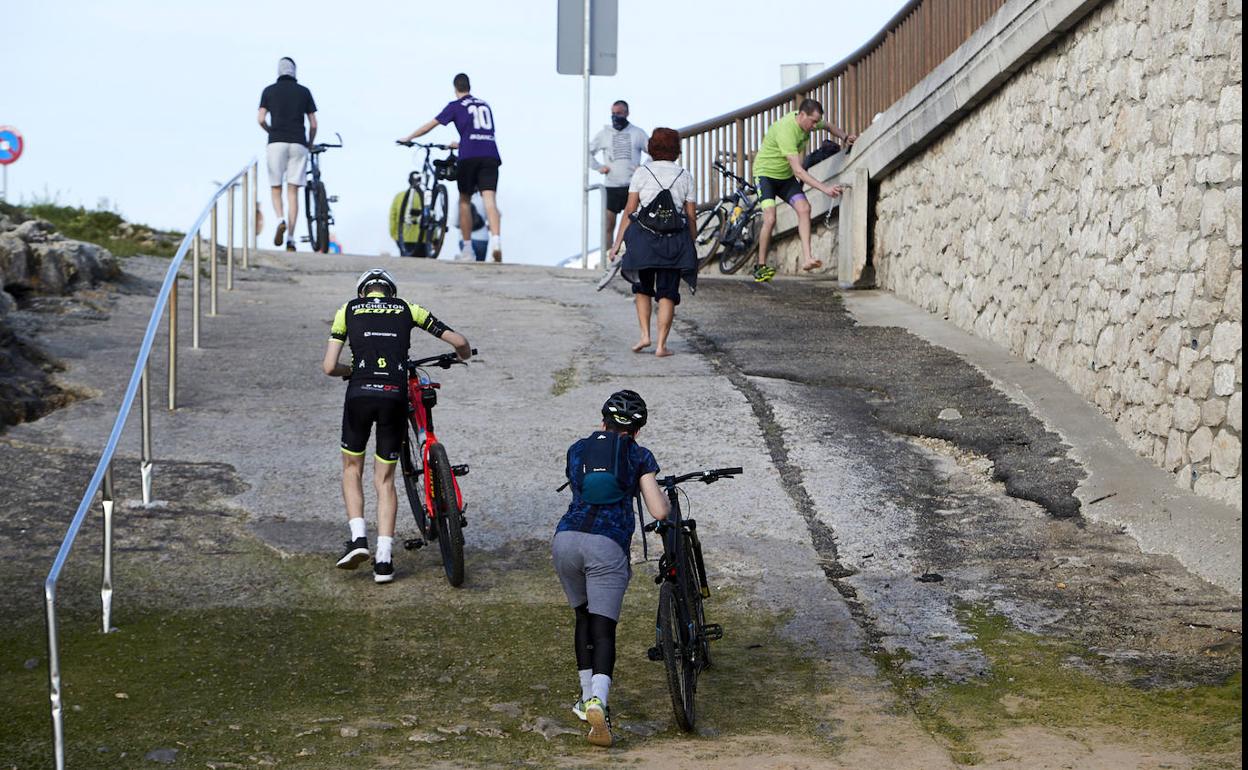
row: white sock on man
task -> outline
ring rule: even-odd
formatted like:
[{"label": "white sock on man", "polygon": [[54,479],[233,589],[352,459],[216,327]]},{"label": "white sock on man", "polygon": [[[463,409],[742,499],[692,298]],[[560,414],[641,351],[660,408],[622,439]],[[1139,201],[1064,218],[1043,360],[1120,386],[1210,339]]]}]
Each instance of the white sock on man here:
[{"label": "white sock on man", "polygon": [[363,517],[349,519],[349,526],[352,540],[366,537],[366,524]]},{"label": "white sock on man", "polygon": [[586,669],[582,670],[578,670],[581,688],[581,698],[586,701],[593,697],[592,686],[592,678],[593,674],[592,669]]},{"label": "white sock on man", "polygon": [[377,541],[377,545],[374,560],[380,562],[387,562],[391,561],[391,554],[393,537],[389,536],[378,536]]},{"label": "white sock on man", "polygon": [[610,676],[603,674],[593,674],[591,682],[592,697],[596,697],[600,699],[605,707],[608,702],[608,697],[612,679]]}]

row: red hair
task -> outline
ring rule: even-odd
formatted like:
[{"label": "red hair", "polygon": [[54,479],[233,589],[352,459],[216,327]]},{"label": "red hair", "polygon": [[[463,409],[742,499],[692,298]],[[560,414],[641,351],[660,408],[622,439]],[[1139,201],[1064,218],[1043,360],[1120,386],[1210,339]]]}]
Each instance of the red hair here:
[{"label": "red hair", "polygon": [[654,129],[647,146],[647,152],[653,160],[670,161],[675,161],[680,154],[680,136],[676,130],[664,127]]}]

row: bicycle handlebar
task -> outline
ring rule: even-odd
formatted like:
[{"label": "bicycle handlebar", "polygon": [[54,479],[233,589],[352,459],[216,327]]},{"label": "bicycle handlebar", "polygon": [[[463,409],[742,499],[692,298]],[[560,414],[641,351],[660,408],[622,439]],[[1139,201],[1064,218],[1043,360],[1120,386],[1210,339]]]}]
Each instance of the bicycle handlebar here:
[{"label": "bicycle handlebar", "polygon": [[455,149],[448,145],[433,143],[423,143],[412,141],[402,141],[396,140],[396,144],[407,147],[415,147],[431,149],[446,150]]},{"label": "bicycle handlebar", "polygon": [[338,144],[324,143],[318,143],[310,146],[310,150],[315,153],[323,151],[330,148],[341,148],[343,145],[340,134],[336,132],[335,135],[338,140]]},{"label": "bicycle handlebar", "polygon": [[[408,370],[427,365],[434,366],[445,369],[449,369],[453,365],[460,364],[467,365],[467,361],[461,360],[456,353],[452,352],[424,358],[408,360],[406,363]],[[478,352],[476,348],[472,348],[471,352],[474,356]]]},{"label": "bicycle handlebar", "polygon": [[725,468],[702,470],[678,476],[668,476],[657,480],[660,486],[669,489],[687,481],[696,480],[706,484],[712,483],[722,478],[731,478],[743,473],[743,467],[730,467]]}]

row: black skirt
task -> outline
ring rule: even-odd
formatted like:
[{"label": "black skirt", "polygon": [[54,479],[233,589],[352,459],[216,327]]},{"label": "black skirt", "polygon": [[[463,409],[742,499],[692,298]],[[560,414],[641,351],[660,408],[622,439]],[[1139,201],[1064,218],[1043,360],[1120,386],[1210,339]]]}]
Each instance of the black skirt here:
[{"label": "black skirt", "polygon": [[698,272],[696,249],[687,228],[673,234],[662,234],[654,232],[634,221],[629,225],[624,235],[624,241],[627,248],[622,258],[621,274],[632,283],[637,283],[639,271],[647,269],[679,270],[681,278],[689,287],[691,292],[695,292]]}]

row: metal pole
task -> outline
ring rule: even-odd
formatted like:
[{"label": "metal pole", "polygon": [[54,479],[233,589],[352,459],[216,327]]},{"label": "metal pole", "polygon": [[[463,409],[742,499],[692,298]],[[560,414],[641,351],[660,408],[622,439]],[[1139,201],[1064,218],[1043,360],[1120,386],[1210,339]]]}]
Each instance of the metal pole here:
[{"label": "metal pole", "polygon": [[193,239],[192,258],[192,344],[194,349],[200,349],[200,322],[201,304],[200,277],[201,239],[200,233],[198,231]]},{"label": "metal pole", "polygon": [[149,505],[151,501],[151,492],[152,452],[151,435],[149,371],[151,366],[145,361],[141,381],[141,421],[142,435],[141,458],[142,497],[144,505]]},{"label": "metal pole", "polygon": [[49,656],[49,693],[52,719],[55,766],[56,770],[65,770],[65,757],[63,711],[55,599],[55,583],[45,582],[45,603]]},{"label": "metal pole", "polygon": [[228,192],[227,225],[226,274],[226,290],[233,290],[234,245],[235,241],[235,224],[234,220],[235,206],[235,193],[236,185],[231,185]]},{"label": "metal pole", "polygon": [[168,366],[168,411],[176,411],[178,332],[178,281],[176,275],[170,290],[168,307],[169,355]]},{"label": "metal pole", "polygon": [[114,499],[115,501],[112,473],[112,464],[110,460],[103,481],[102,500],[104,529],[101,597],[102,603],[102,617],[103,633],[108,634],[111,629],[111,609],[113,589],[112,582],[112,556]]},{"label": "metal pole", "polygon": [[218,201],[214,199],[210,223],[210,240],[208,257],[210,261],[210,305],[209,316],[216,316],[218,311],[217,251],[218,237],[217,221],[218,217]]},{"label": "metal pole", "polygon": [[243,175],[242,184],[241,209],[242,239],[242,265],[244,269],[248,269],[250,252],[249,222],[250,218],[248,209],[250,202],[250,167],[247,172]]},{"label": "metal pole", "polygon": [[590,122],[591,20],[591,0],[584,0],[583,13],[583,139],[580,150],[582,171],[582,223],[581,234],[582,256],[582,269],[588,269],[589,170],[587,153],[590,141]]},{"label": "metal pole", "polygon": [[[258,161],[252,164],[252,175],[253,181],[251,195],[250,209],[254,220],[258,207],[258,190],[259,186],[258,169]],[[249,231],[252,252],[254,253],[257,248],[257,234],[256,222],[253,222],[252,226]]]}]

